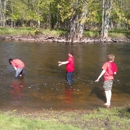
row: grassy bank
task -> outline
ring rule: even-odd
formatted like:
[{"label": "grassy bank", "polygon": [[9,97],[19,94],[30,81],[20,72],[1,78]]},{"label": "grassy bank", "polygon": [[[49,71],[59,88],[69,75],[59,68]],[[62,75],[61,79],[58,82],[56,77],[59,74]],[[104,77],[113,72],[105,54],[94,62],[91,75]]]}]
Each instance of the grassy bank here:
[{"label": "grassy bank", "polygon": [[10,35],[16,35],[20,36],[29,35],[47,35],[58,36],[62,35],[67,34],[67,31],[57,30],[42,29],[32,28],[27,27],[25,28],[4,28],[0,27],[0,35],[4,36],[5,34],[5,36]]},{"label": "grassy bank", "polygon": [[[65,35],[69,32],[68,31],[60,30],[54,30],[44,29],[28,28],[30,27],[22,28],[4,28],[0,27],[0,35],[4,36],[11,35],[25,36],[26,35],[42,35],[53,36],[58,37],[64,35]],[[120,38],[124,38],[128,35],[130,35],[130,31],[126,30],[128,31],[120,30],[113,30],[109,31],[109,36],[112,37]],[[84,31],[83,35],[86,37],[91,37],[91,38],[95,37],[99,37],[100,36],[100,32],[98,31]]]},{"label": "grassy bank", "polygon": [[97,109],[99,110],[87,111],[68,111],[70,112],[65,111],[61,111],[43,110],[42,112],[38,113],[22,113],[17,111],[7,112],[1,112],[0,115],[0,126],[1,130],[118,130],[116,129],[123,130],[129,130],[130,120],[130,108],[128,107],[126,108],[108,108],[110,109],[102,108]]}]

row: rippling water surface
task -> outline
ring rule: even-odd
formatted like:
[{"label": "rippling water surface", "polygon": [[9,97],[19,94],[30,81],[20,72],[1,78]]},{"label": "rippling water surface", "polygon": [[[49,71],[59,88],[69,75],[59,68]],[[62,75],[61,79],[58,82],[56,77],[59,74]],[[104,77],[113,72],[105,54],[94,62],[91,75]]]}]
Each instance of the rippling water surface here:
[{"label": "rippling water surface", "polygon": [[[17,43],[11,42],[0,42],[0,110],[15,110],[13,109],[21,110],[41,110],[45,109],[64,110],[74,110],[93,109],[99,107],[103,107],[105,99],[104,93],[102,87],[103,80],[102,78],[98,84],[94,82],[101,72],[101,68],[103,64],[107,59],[107,54],[113,53],[116,57],[115,61],[118,67],[118,72],[115,78],[113,88],[112,103],[112,107],[121,106],[125,106],[129,104],[130,94],[130,44],[121,43],[111,44],[98,44],[100,43],[92,44],[76,44],[54,43],[27,43],[21,42]],[[66,82],[65,75],[65,65],[58,67],[58,61],[65,61],[67,58],[67,54],[70,49],[74,51],[75,62],[74,83],[71,90]],[[26,66],[25,70],[25,74],[24,78],[19,79],[15,79],[14,76],[15,72],[12,66],[9,65],[8,60],[10,58],[18,58],[24,61]]]}]

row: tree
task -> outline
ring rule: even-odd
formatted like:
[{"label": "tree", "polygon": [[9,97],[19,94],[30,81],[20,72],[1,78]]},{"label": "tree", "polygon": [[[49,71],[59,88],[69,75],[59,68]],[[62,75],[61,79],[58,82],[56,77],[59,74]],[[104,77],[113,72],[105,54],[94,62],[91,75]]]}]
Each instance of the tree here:
[{"label": "tree", "polygon": [[6,19],[6,0],[0,0],[0,25],[4,27],[5,27]]},{"label": "tree", "polygon": [[130,25],[130,10],[129,6],[130,8],[130,4],[129,0],[122,0],[124,1],[120,0],[113,0],[114,2],[113,1],[113,6],[112,19],[115,24],[114,25],[115,28],[122,29],[129,29]]},{"label": "tree", "polygon": [[72,1],[61,0],[61,1],[58,6],[60,13],[61,18],[64,23],[65,20],[69,20],[70,22],[70,34],[69,36],[71,41],[73,42],[74,39],[76,39],[80,40],[82,37],[83,32],[84,28],[84,25],[86,21],[87,7],[87,0],[70,0]]},{"label": "tree", "polygon": [[108,37],[108,31],[110,22],[110,18],[112,6],[111,0],[102,0],[102,26],[101,35],[101,39],[107,39]]}]

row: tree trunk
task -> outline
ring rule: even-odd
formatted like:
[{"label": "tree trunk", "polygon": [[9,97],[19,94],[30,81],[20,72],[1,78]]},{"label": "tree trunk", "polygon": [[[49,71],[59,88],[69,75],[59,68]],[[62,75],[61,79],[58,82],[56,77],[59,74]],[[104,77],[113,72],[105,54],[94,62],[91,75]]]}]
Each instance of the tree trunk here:
[{"label": "tree trunk", "polygon": [[111,8],[112,8],[111,4],[111,0],[103,0],[102,3],[102,10],[103,8],[102,13],[102,25],[101,38],[101,39],[105,40],[103,39],[108,39],[108,32],[110,21]]},{"label": "tree trunk", "polygon": [[5,19],[6,11],[6,0],[5,0],[3,6],[3,27],[7,26],[6,25],[6,17]]},{"label": "tree trunk", "polygon": [[5,23],[6,21],[5,17],[6,11],[6,0],[3,1],[3,2],[0,0],[0,25],[4,27],[5,27]]},{"label": "tree trunk", "polygon": [[1,0],[0,1],[0,26],[2,26],[2,4]]},{"label": "tree trunk", "polygon": [[[75,3],[75,7],[76,13],[75,15],[71,20],[70,26],[71,24],[70,29],[70,38],[72,43],[75,38],[76,40],[81,41],[84,29],[85,20],[88,9],[87,8],[87,0],[84,0],[83,3],[83,8],[82,6],[83,13],[82,11],[81,16],[79,13],[78,15],[78,10],[77,6],[78,4],[78,0],[77,1],[77,3]],[[80,16],[79,18],[79,14]]]},{"label": "tree trunk", "polygon": [[83,11],[81,15],[80,20],[78,27],[78,31],[76,32],[78,32],[77,37],[78,35],[78,41],[81,41],[83,34],[85,22],[85,19],[88,11],[87,4],[87,0],[84,0],[83,3]]},{"label": "tree trunk", "polygon": [[70,24],[70,38],[71,42],[73,42],[75,37],[76,37],[76,25],[78,18],[78,14],[77,14],[71,19]]},{"label": "tree trunk", "polygon": [[38,27],[40,30],[40,20],[38,20]]}]

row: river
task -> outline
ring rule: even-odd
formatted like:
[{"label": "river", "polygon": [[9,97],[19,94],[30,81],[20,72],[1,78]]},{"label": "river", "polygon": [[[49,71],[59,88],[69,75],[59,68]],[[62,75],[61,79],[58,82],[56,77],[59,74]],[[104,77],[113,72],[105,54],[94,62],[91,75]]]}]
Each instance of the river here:
[{"label": "river", "polygon": [[[130,43],[113,43],[109,44],[101,43],[88,44],[82,43],[39,43],[35,42],[31,43],[21,42],[2,42],[1,40],[0,45],[0,110],[25,110],[29,111],[34,110],[36,111],[45,109],[50,110],[92,110],[99,107],[104,107],[105,95],[102,87],[103,83],[103,77],[99,83],[95,83],[95,81],[99,75],[102,70],[101,68],[104,62],[107,61],[107,55],[113,53],[116,57],[115,62],[118,67],[118,71],[114,81],[112,92],[112,107],[125,106],[129,104],[130,94],[130,74],[129,76],[130,68]],[[66,82],[65,75],[65,65],[58,67],[58,61],[65,61],[68,55],[67,55],[70,50],[74,50],[75,64],[75,69],[73,77],[74,81],[71,90]],[[25,62],[26,67],[24,73],[24,78],[15,79],[15,72],[13,68],[8,61],[9,58],[18,58]]]}]

